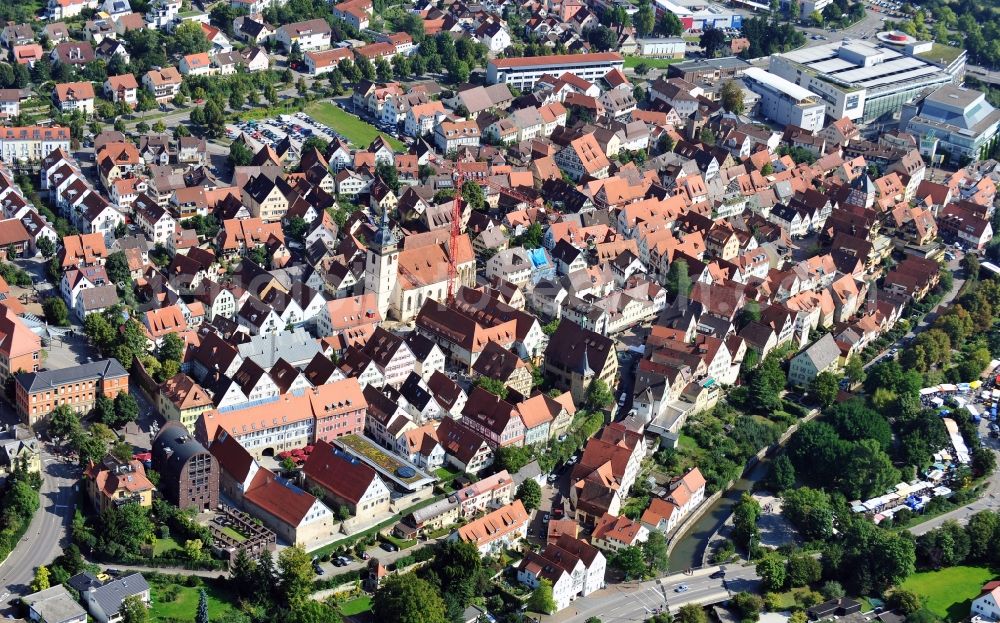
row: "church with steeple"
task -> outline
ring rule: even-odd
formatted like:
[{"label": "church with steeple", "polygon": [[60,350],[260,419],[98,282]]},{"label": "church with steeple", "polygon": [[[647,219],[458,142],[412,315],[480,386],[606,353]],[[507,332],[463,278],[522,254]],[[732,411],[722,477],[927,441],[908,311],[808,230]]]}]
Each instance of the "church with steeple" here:
[{"label": "church with steeple", "polygon": [[399,248],[395,235],[390,226],[387,211],[382,211],[379,226],[367,249],[364,278],[364,289],[366,293],[374,293],[379,312],[382,318],[386,318],[391,305],[393,295],[397,285],[399,257],[400,253]]}]

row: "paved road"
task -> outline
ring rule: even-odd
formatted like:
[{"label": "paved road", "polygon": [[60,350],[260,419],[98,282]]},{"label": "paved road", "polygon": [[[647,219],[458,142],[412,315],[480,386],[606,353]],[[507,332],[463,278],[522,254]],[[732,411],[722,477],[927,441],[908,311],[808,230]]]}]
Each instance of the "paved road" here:
[{"label": "paved road", "polygon": [[32,520],[27,533],[7,559],[0,566],[0,611],[7,609],[10,601],[30,592],[29,588],[36,567],[50,563],[68,544],[68,530],[71,525],[75,500],[74,484],[79,477],[79,467],[58,460],[45,450],[41,455],[44,478],[41,490],[41,507]]},{"label": "paved road", "polygon": [[[687,604],[705,605],[724,601],[739,592],[756,588],[760,580],[752,566],[744,567],[726,564],[727,571],[725,580],[708,577],[720,567],[709,567],[697,571],[692,575],[676,574],[646,582],[613,585],[573,602],[570,606],[555,615],[545,618],[546,623],[558,623],[581,622],[591,617],[597,617],[604,623],[644,621],[658,608],[666,607],[672,612]],[[689,588],[684,592],[675,592],[676,587],[683,584]]]},{"label": "paved road", "polygon": [[937,528],[947,521],[952,520],[964,525],[968,522],[969,517],[981,511],[988,510],[1000,513],[1000,475],[994,474],[983,493],[979,499],[963,507],[944,514],[917,525],[909,529],[911,533],[918,536]]}]

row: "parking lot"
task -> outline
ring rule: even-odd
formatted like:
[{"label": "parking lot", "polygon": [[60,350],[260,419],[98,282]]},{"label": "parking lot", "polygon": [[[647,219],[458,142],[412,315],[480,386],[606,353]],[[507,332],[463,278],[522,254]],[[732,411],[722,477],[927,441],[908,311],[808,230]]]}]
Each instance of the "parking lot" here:
[{"label": "parking lot", "polygon": [[293,115],[281,115],[275,119],[268,119],[260,121],[251,120],[227,125],[227,136],[231,139],[237,138],[240,134],[244,134],[251,139],[261,144],[272,146],[288,137],[294,149],[301,150],[302,143],[314,136],[329,142],[339,139],[346,140],[342,135],[328,126],[317,121],[304,112],[298,112]]}]

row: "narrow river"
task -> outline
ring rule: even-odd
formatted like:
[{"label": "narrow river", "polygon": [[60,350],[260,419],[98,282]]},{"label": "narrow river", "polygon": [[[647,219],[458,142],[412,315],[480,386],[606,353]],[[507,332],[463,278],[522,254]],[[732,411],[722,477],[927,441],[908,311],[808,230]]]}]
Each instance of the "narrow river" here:
[{"label": "narrow river", "polygon": [[669,569],[671,573],[701,566],[705,548],[711,536],[723,525],[744,492],[750,491],[755,483],[763,479],[767,474],[770,460],[766,458],[756,465],[730,489],[709,508],[675,546],[670,556]]}]

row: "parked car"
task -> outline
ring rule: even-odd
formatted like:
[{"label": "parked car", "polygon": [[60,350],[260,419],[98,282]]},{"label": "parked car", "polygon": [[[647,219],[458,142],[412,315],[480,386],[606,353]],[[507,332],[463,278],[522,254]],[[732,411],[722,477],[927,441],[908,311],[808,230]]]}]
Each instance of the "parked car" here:
[{"label": "parked car", "polygon": [[393,543],[386,541],[381,543],[380,547],[384,550],[388,552],[396,552],[400,548]]}]

